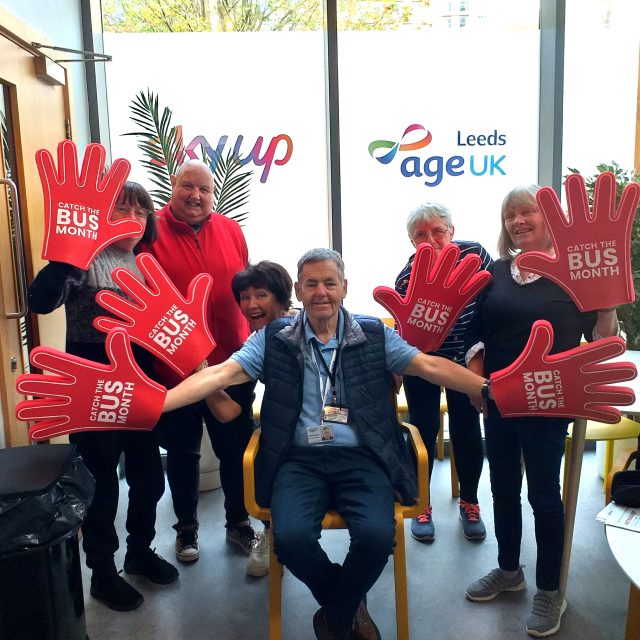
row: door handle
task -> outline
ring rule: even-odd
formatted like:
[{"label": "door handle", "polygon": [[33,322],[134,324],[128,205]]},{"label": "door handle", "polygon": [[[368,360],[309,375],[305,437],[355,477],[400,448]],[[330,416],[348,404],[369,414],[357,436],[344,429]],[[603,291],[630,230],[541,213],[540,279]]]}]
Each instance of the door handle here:
[{"label": "door handle", "polygon": [[[5,312],[5,317],[9,319],[17,319],[26,316],[27,312],[27,283],[25,265],[24,245],[23,238],[20,212],[17,189],[15,184],[12,180],[4,178],[0,178],[0,184],[6,185],[12,194],[12,207],[8,209],[9,222],[13,222],[12,229],[12,242],[13,248],[12,255],[12,259],[18,303],[18,309],[14,312]],[[11,218],[11,208],[13,211],[13,221]]]}]

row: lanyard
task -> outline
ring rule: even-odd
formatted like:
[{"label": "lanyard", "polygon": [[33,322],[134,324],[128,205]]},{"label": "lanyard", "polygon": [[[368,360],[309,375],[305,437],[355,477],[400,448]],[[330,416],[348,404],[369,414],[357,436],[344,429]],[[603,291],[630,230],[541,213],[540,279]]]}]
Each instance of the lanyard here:
[{"label": "lanyard", "polygon": [[[336,334],[336,339],[338,343],[338,347],[334,350],[330,364],[327,364],[321,352],[316,339],[312,339],[312,357],[318,371],[319,375],[320,393],[324,408],[330,387],[333,391],[333,398],[335,403],[336,399],[335,384],[340,352],[339,332],[337,329]],[[323,389],[318,360],[327,376],[327,378]]]}]

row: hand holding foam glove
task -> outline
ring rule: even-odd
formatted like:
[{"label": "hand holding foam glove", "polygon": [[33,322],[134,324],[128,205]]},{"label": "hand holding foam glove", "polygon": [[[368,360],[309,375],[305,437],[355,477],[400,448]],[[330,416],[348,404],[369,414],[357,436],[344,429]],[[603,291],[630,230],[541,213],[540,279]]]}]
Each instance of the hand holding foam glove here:
[{"label": "hand holding foam glove", "polygon": [[609,308],[635,301],[635,294],[631,266],[630,244],[634,217],[640,201],[640,183],[631,183],[625,187],[616,211],[616,179],[612,173],[606,172],[599,175],[596,180],[592,213],[590,209],[583,178],[577,174],[568,175],[565,185],[568,208],[568,216],[564,213],[556,193],[550,187],[543,187],[535,195],[541,212],[545,219],[554,244],[555,256],[551,257],[535,250],[516,257],[516,263],[519,268],[541,275],[551,280],[564,289],[581,311]]},{"label": "hand holding foam glove", "polygon": [[62,262],[87,270],[97,254],[108,245],[120,239],[141,235],[144,227],[137,221],[125,219],[113,222],[110,218],[115,202],[129,174],[130,164],[126,159],[117,159],[105,174],[104,170],[106,153],[102,145],[93,143],[88,145],[85,152],[81,171],[78,175],[77,147],[71,140],[64,140],[58,144],[58,166],[56,170],[51,152],[43,148],[36,152],[36,160],[44,197],[45,229],[42,256],[45,260]]},{"label": "hand holding foam glove", "polygon": [[434,249],[429,243],[422,243],[417,247],[406,294],[403,298],[394,290],[388,287],[376,287],[373,293],[374,299],[387,309],[394,318],[400,335],[410,344],[425,353],[437,351],[466,306],[492,278],[488,271],[479,271],[481,264],[481,257],[473,253],[466,256],[458,263],[460,250],[456,244],[450,243],[443,248],[440,255],[433,265]]},{"label": "hand holding foam glove", "polygon": [[36,399],[21,401],[16,407],[16,416],[19,420],[36,422],[29,429],[29,436],[36,441],[76,432],[119,429],[149,431],[154,427],[162,411],[167,390],[161,385],[149,379],[139,368],[133,357],[128,337],[123,330],[115,330],[107,336],[105,347],[111,364],[97,363],[47,347],[36,347],[31,354],[31,364],[56,375],[24,374],[17,377],[16,388],[20,393],[36,396]]},{"label": "hand holding foam glove", "polygon": [[547,416],[591,419],[612,424],[620,420],[620,411],[612,405],[624,406],[632,404],[636,398],[630,388],[611,385],[635,378],[637,373],[635,365],[629,362],[603,362],[625,352],[625,342],[619,337],[610,337],[560,353],[549,355],[553,342],[553,332],[550,322],[543,320],[534,322],[529,339],[521,355],[509,366],[490,375],[492,393],[501,417],[530,416]]},{"label": "hand holding foam glove", "polygon": [[101,316],[94,320],[94,326],[98,329],[107,332],[116,327],[124,328],[133,341],[145,348],[171,367],[183,377],[192,373],[213,350],[216,344],[209,330],[206,319],[206,310],[213,277],[204,273],[198,275],[190,283],[186,300],[179,292],[152,255],[143,253],[137,256],[136,262],[146,281],[148,287],[125,268],[113,269],[113,280],[134,300],[135,304],[111,291],[100,291],[95,298],[99,304],[122,320]]}]

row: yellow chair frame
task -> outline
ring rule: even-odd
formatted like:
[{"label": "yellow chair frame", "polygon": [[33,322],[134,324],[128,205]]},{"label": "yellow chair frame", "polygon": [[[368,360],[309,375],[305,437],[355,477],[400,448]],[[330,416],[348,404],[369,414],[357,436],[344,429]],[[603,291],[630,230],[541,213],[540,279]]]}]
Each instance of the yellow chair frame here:
[{"label": "yellow chair frame", "polygon": [[[419,432],[413,425],[402,423],[401,428],[407,434],[418,463],[418,485],[420,493],[418,503],[409,507],[395,502],[395,517],[396,525],[394,554],[394,572],[395,584],[397,640],[409,640],[409,626],[404,519],[416,517],[423,512],[429,502],[428,478],[428,456]],[[259,447],[260,430],[256,428],[245,451],[243,461],[244,483],[244,500],[247,511],[255,518],[264,521],[271,521],[270,510],[257,504],[255,496],[255,486],[254,463]],[[270,539],[270,566],[268,580],[269,640],[281,640],[281,581],[283,574],[283,567],[278,561],[273,549],[273,535]],[[346,523],[335,510],[329,510],[322,521],[322,529],[337,529],[346,528]]]},{"label": "yellow chair frame", "polygon": [[[436,449],[436,458],[440,461],[444,459],[444,418],[448,411],[446,396],[443,391],[441,395],[440,410],[440,421]],[[459,481],[452,442],[449,439],[450,476],[451,478],[451,494],[453,498],[459,497]],[[397,411],[399,416],[404,415],[408,415],[408,405],[403,387],[401,387],[397,399]]]}]

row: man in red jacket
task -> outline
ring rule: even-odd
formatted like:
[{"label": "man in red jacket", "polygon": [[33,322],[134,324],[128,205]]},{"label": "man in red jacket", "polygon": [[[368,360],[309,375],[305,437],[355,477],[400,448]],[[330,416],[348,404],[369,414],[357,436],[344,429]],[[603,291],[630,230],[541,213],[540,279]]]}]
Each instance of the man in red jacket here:
[{"label": "man in red jacket", "polygon": [[[223,362],[242,345],[249,333],[248,326],[235,301],[230,284],[235,273],[245,269],[248,261],[248,251],[242,231],[236,222],[222,215],[212,212],[214,185],[212,172],[206,164],[197,160],[188,160],[172,178],[172,195],[168,204],[158,211],[158,239],[154,244],[143,248],[155,256],[175,285],[184,295],[192,278],[203,271],[212,275],[213,285],[208,308],[208,323],[217,345],[207,359],[210,365]],[[176,557],[183,562],[196,561],[199,555],[197,514],[200,448],[203,419],[220,464],[221,483],[225,495],[226,535],[228,541],[236,544],[249,554],[256,543],[255,533],[250,525],[243,501],[242,456],[252,432],[251,399],[242,387],[229,389],[229,394],[240,404],[243,413],[231,423],[222,424],[215,419],[203,401],[163,415],[155,430],[161,446],[167,450],[167,474],[177,521]],[[175,372],[158,361],[157,365],[160,382],[171,388],[181,381]]]}]

